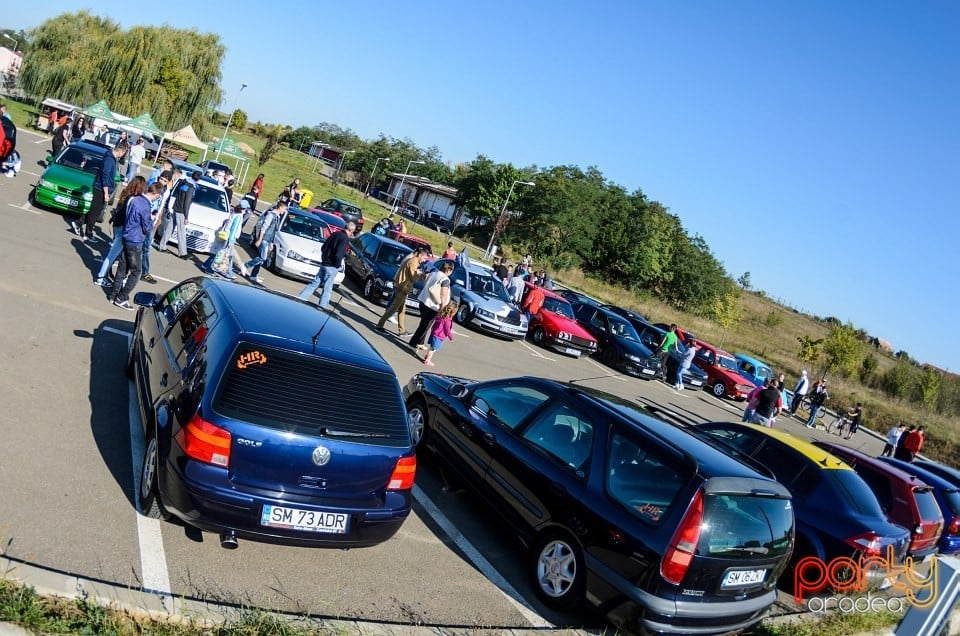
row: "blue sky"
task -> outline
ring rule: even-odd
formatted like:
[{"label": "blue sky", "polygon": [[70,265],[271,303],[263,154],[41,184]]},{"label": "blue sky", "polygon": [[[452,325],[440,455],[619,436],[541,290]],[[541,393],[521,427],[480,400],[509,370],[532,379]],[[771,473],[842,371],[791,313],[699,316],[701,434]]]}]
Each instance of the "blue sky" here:
[{"label": "blue sky", "polygon": [[[955,1],[888,2],[884,1],[578,2],[563,0],[521,2],[338,2],[205,5],[171,0],[156,6],[106,0],[88,9],[127,26],[157,22],[219,33],[228,49],[223,68],[224,108],[242,107],[253,120],[299,126],[332,121],[370,139],[381,133],[440,148],[445,159],[455,164],[482,154],[517,166],[571,164],[598,167],[608,179],[666,204],[692,234],[701,234],[734,278],[749,270],[754,286],[802,310],[851,322],[919,359],[960,371],[960,338],[944,337],[960,314],[957,286],[960,224],[956,190],[960,174],[960,5]],[[29,28],[78,4],[55,0],[6,6],[2,27]]]}]

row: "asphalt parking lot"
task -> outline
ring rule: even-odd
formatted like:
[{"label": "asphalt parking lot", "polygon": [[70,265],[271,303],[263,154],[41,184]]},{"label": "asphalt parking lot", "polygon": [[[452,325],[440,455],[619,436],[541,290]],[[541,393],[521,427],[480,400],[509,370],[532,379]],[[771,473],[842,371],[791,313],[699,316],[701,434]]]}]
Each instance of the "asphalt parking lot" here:
[{"label": "asphalt parking lot", "polygon": [[[222,550],[216,537],[137,515],[132,488],[142,452],[138,417],[122,367],[135,314],[113,307],[92,278],[109,243],[85,244],[72,233],[64,215],[32,206],[27,197],[40,174],[50,141],[24,130],[19,135],[24,170],[16,179],[0,179],[0,202],[4,223],[0,268],[0,351],[4,351],[0,393],[5,397],[0,465],[0,551],[9,556],[66,573],[173,594],[325,616],[423,625],[515,628],[561,626],[602,627],[603,621],[592,615],[561,616],[538,604],[521,568],[526,558],[516,543],[499,532],[497,520],[469,494],[448,483],[434,465],[423,461],[418,469],[415,511],[395,538],[377,547],[349,551],[291,548],[242,541],[237,551]],[[573,360],[526,342],[506,342],[457,326],[454,340],[435,356],[436,371],[480,379],[517,375],[535,375],[580,382],[624,397],[665,407],[692,421],[738,420],[743,406],[716,399],[706,392],[676,391],[663,384],[628,378],[590,359]],[[380,335],[372,329],[383,308],[363,301],[357,287],[349,283],[334,297],[339,313],[376,347],[395,370],[401,384],[424,367],[413,351],[395,337]],[[162,290],[199,272],[197,258],[182,262],[171,253],[153,253],[152,271],[159,285],[138,284],[137,290]],[[296,294],[304,284],[263,272],[266,287]],[[883,442],[862,433],[849,444],[877,455]],[[783,416],[777,427],[807,435],[809,430]]]}]

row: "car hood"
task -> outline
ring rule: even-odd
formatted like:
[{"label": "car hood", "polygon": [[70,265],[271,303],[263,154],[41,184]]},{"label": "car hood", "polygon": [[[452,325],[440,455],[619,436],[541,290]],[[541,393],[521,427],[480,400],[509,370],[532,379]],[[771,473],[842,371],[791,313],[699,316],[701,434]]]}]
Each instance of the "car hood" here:
[{"label": "car hood", "polygon": [[40,178],[83,193],[92,192],[95,175],[75,168],[61,165],[53,164],[42,173]]},{"label": "car hood", "polygon": [[216,230],[220,228],[229,215],[227,212],[222,211],[204,206],[195,203],[191,205],[188,219],[188,223],[209,229]]},{"label": "car hood", "polygon": [[504,301],[497,297],[466,290],[456,285],[456,289],[462,299],[466,300],[474,305],[499,316],[506,316],[512,311],[517,311],[517,308],[512,304]]},{"label": "car hood", "polygon": [[562,315],[545,310],[541,310],[538,318],[543,324],[585,340],[596,341],[593,335],[588,332],[582,325],[575,320]]},{"label": "car hood", "polygon": [[625,339],[626,338],[612,338],[624,352],[644,358],[653,356],[653,352],[648,348],[640,343]]},{"label": "car hood", "polygon": [[321,260],[321,252],[323,243],[318,241],[287,233],[281,230],[276,236],[276,240],[287,250],[292,250],[301,255],[317,261]]}]

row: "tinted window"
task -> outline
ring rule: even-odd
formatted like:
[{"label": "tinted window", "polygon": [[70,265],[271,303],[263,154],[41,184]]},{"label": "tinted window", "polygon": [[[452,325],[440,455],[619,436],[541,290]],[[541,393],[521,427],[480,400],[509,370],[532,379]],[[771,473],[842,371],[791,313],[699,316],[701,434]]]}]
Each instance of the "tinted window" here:
[{"label": "tinted window", "polygon": [[575,315],[578,320],[584,323],[590,323],[595,311],[595,309],[585,304],[578,304],[575,308]]},{"label": "tinted window", "polygon": [[233,352],[214,401],[214,410],[224,416],[272,429],[310,435],[325,435],[354,441],[403,446],[410,443],[400,390],[394,375],[330,360],[243,342]]},{"label": "tinted window", "polygon": [[947,503],[949,510],[949,512],[956,516],[960,514],[960,491],[953,490],[943,491],[943,495]]},{"label": "tinted window", "polygon": [[754,458],[768,468],[774,474],[778,481],[787,487],[795,497],[804,497],[810,493],[816,484],[815,477],[811,478],[807,475],[812,472],[815,476],[815,471],[808,471],[808,462],[791,449],[769,441],[752,454]]},{"label": "tinted window", "polygon": [[592,446],[594,426],[566,404],[557,404],[542,415],[524,432],[523,437],[568,467],[578,471],[584,467],[589,457]]},{"label": "tinted window", "polygon": [[889,478],[867,467],[860,465],[855,465],[854,468],[858,475],[863,479],[873,492],[881,508],[888,514],[892,509],[893,503],[893,494]]},{"label": "tinted window", "polygon": [[216,312],[213,304],[207,295],[203,295],[181,312],[175,323],[171,327],[166,337],[171,352],[180,368],[186,367],[193,355],[205,340],[208,331],[215,321]]},{"label": "tinted window", "polygon": [[216,189],[206,187],[200,184],[196,184],[193,201],[195,204],[210,208],[224,212],[228,212],[228,207],[225,193]]},{"label": "tinted window", "polygon": [[724,356],[717,356],[721,367],[735,372],[739,372],[738,371],[735,359],[730,357]]},{"label": "tinted window", "polygon": [[696,554],[729,559],[752,559],[784,555],[789,552],[793,533],[794,516],[790,500],[755,497],[740,495],[709,495],[704,500],[704,524]]},{"label": "tinted window", "polygon": [[188,281],[172,289],[168,292],[154,308],[158,321],[161,333],[174,321],[176,317],[191,300],[200,292],[201,288],[200,283],[193,281]]},{"label": "tinted window", "polygon": [[635,330],[627,321],[618,318],[608,317],[610,334],[630,341],[639,342],[639,338]]},{"label": "tinted window", "polygon": [[661,523],[676,500],[684,481],[678,468],[674,466],[649,443],[642,444],[617,432],[613,432],[610,438],[605,472],[606,487],[610,497],[624,506],[633,514],[648,523],[657,524]]},{"label": "tinted window", "polygon": [[859,475],[855,471],[844,469],[842,470],[822,470],[823,478],[829,482],[852,510],[861,514],[881,518],[886,517],[873,492]]},{"label": "tinted window", "polygon": [[940,510],[932,491],[926,490],[914,490],[915,495],[921,519],[928,521],[935,520],[942,517]]},{"label": "tinted window", "polygon": [[383,244],[380,248],[377,260],[378,262],[389,265],[399,265],[405,256],[410,253],[410,250],[404,247],[387,244]]},{"label": "tinted window", "polygon": [[57,159],[55,163],[57,164],[95,174],[100,171],[102,164],[103,156],[102,152],[96,152],[83,150],[78,147],[68,146]]},{"label": "tinted window", "polygon": [[512,385],[495,385],[478,388],[472,395],[471,406],[487,417],[498,421],[510,429],[514,429],[542,404],[548,400],[550,396],[533,387]]},{"label": "tinted window", "polygon": [[748,455],[753,455],[754,451],[763,443],[764,437],[746,428],[736,429],[699,427],[703,430],[727,444]]}]

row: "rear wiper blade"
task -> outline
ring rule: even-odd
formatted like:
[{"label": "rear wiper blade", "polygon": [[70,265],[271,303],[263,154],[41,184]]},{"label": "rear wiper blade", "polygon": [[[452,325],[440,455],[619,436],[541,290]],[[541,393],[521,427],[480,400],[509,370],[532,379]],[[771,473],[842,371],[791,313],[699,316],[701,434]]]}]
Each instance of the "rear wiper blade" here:
[{"label": "rear wiper blade", "polygon": [[763,547],[755,547],[737,546],[726,549],[729,551],[734,551],[753,554],[758,554],[765,555],[769,553],[769,548]]},{"label": "rear wiper blade", "polygon": [[370,433],[347,431],[325,427],[320,429],[320,433],[325,436],[334,437],[374,438],[386,438],[390,435],[383,433]]}]

